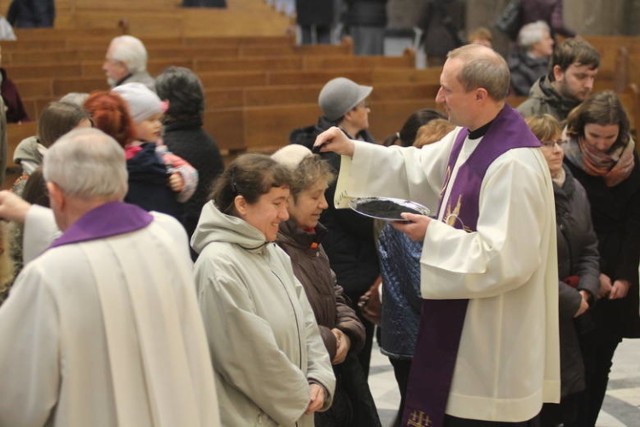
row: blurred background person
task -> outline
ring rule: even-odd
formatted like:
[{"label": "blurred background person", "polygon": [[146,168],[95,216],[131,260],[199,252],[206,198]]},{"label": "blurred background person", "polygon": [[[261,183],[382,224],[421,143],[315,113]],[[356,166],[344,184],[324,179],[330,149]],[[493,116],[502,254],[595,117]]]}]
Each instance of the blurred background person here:
[{"label": "blurred background person", "polygon": [[133,82],[142,83],[150,89],[154,91],[154,80],[146,70],[148,57],[147,51],[142,41],[134,36],[128,35],[122,35],[112,39],[107,50],[102,68],[106,75],[108,84],[112,88],[123,84]]},{"label": "blurred background person", "polygon": [[508,63],[511,75],[511,94],[518,96],[527,96],[534,83],[548,72],[549,65],[549,61],[553,52],[554,41],[550,34],[548,25],[543,20],[523,26],[518,34],[517,47],[508,57]]}]

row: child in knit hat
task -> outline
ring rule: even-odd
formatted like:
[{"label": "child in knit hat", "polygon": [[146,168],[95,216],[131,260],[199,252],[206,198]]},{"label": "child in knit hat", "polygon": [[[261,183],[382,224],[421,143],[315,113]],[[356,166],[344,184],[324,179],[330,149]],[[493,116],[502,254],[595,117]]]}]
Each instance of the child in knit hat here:
[{"label": "child in knit hat", "polygon": [[130,144],[125,147],[126,159],[132,158],[141,148],[141,144],[147,142],[156,143],[156,150],[170,175],[169,184],[172,190],[178,193],[177,200],[182,203],[190,199],[195,191],[198,181],[198,173],[189,163],[180,157],[170,152],[162,140],[162,126],[161,119],[167,105],[161,101],[157,95],[141,83],[127,83],[111,89],[128,103],[130,115],[133,120],[138,142]]}]

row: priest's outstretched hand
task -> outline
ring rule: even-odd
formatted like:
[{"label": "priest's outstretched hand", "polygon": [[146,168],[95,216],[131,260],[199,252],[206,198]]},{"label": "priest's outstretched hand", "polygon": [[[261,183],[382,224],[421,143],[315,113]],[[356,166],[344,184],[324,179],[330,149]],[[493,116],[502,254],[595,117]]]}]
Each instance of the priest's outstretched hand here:
[{"label": "priest's outstretched hand", "polygon": [[12,192],[7,190],[0,191],[0,219],[11,221],[15,221],[19,223],[24,223],[27,214],[31,206],[31,204],[23,200],[23,199]]}]

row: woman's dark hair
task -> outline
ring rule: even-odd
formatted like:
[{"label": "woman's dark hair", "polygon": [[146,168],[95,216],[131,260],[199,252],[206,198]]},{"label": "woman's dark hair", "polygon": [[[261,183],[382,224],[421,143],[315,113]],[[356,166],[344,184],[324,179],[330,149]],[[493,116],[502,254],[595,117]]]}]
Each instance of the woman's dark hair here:
[{"label": "woman's dark hair", "polygon": [[226,214],[235,216],[234,201],[236,196],[242,195],[249,204],[255,204],[261,196],[269,192],[272,187],[290,187],[291,179],[291,174],[286,166],[280,164],[267,155],[248,153],[240,156],[231,163],[217,179],[214,184],[211,198],[220,211]]},{"label": "woman's dark hair", "polygon": [[39,167],[30,174],[29,178],[26,182],[21,196],[24,200],[30,203],[46,207],[50,207],[48,192],[42,169],[42,167]]},{"label": "woman's dark hair", "polygon": [[593,94],[570,112],[567,119],[567,135],[574,138],[584,137],[584,132],[586,124],[609,125],[619,125],[619,133],[616,141],[609,150],[613,150],[626,146],[630,138],[630,125],[628,117],[620,100],[616,93],[610,90]]},{"label": "woman's dark hair", "polygon": [[405,122],[400,131],[386,138],[382,145],[388,146],[395,145],[397,141],[400,141],[400,145],[407,147],[412,146],[416,137],[419,128],[423,125],[434,119],[447,119],[442,113],[432,109],[421,109],[411,114]]},{"label": "woman's dark hair", "polygon": [[54,101],[47,105],[40,115],[38,120],[37,129],[39,141],[42,145],[48,148],[58,139],[65,134],[72,130],[83,120],[90,120],[89,114],[79,105],[66,102]]},{"label": "woman's dark hair", "polygon": [[168,109],[165,113],[164,120],[166,122],[200,119],[205,108],[205,103],[203,90],[201,82],[197,76],[190,69],[183,67],[172,66],[165,69],[160,75],[156,77],[155,83],[156,93],[161,99],[169,102]]}]

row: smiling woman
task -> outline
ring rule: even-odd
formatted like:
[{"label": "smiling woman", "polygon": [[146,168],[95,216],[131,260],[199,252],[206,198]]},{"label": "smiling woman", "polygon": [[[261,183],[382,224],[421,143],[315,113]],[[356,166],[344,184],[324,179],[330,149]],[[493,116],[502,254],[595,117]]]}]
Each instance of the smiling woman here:
[{"label": "smiling woman", "polygon": [[196,285],[215,372],[223,425],[286,425],[313,426],[313,413],[327,409],[333,400],[335,380],[312,310],[299,282],[294,275],[289,257],[274,243],[280,223],[288,219],[287,204],[291,177],[288,170],[267,156],[258,154],[246,154],[233,161],[215,183],[211,201],[205,204],[191,244],[199,256],[195,265]]}]

